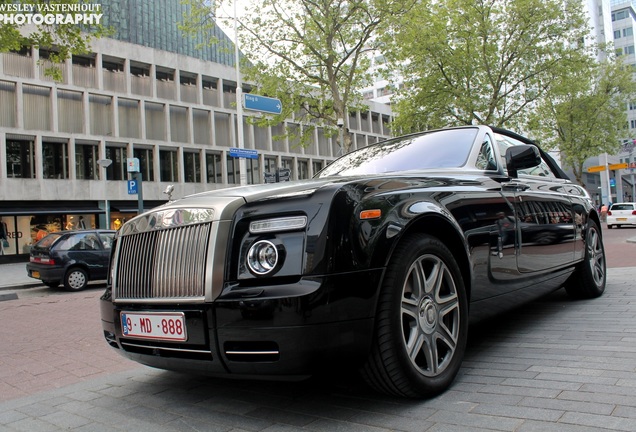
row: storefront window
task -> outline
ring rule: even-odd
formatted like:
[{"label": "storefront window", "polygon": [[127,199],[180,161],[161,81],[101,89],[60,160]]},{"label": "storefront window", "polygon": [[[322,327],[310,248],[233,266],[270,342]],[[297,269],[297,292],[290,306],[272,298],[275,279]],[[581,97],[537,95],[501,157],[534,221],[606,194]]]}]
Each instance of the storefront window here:
[{"label": "storefront window", "polygon": [[7,239],[9,243],[9,247],[3,249],[3,256],[23,254],[28,254],[32,246],[50,233],[61,231],[65,229],[88,229],[96,227],[96,214],[53,214],[51,215],[37,215],[3,216],[2,221],[7,225]]}]

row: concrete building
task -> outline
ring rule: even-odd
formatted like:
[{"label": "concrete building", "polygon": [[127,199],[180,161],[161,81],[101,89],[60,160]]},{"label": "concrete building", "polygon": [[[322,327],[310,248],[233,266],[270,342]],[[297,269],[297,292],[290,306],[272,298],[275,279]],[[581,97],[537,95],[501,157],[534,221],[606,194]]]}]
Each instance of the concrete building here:
[{"label": "concrete building", "polygon": [[[138,158],[142,176],[143,208],[151,208],[169,199],[164,192],[168,185],[174,185],[173,198],[213,189],[237,186],[239,182],[239,164],[231,149],[237,147],[236,74],[233,55],[217,46],[196,50],[197,41],[183,36],[176,27],[186,7],[178,0],[101,0],[105,22],[116,30],[113,37],[94,41],[89,55],[74,56],[62,65],[62,82],[56,82],[46,74],[49,52],[26,46],[21,51],[0,54],[0,218],[8,225],[10,245],[0,260],[23,259],[33,242],[47,232],[76,227],[80,216],[91,226],[118,228],[122,222],[136,214],[139,207],[138,195],[129,193],[127,159]],[[274,127],[262,128],[250,125],[246,118],[263,114],[245,111],[243,121],[244,145],[256,157],[247,159],[247,183],[264,183],[265,174],[280,168],[290,168],[292,180],[309,178],[336,157],[339,151],[336,141],[324,128],[317,128],[308,147],[299,147],[298,142],[276,139],[287,128],[303,128],[302,124],[291,118]],[[354,148],[363,147],[389,136],[390,108],[385,105],[370,103],[369,111],[349,113]],[[216,37],[227,43],[228,39],[219,29]],[[106,160],[112,161],[108,168],[101,165]],[[243,92],[249,92],[249,85],[243,85]],[[111,217],[106,221],[107,207]]]}]

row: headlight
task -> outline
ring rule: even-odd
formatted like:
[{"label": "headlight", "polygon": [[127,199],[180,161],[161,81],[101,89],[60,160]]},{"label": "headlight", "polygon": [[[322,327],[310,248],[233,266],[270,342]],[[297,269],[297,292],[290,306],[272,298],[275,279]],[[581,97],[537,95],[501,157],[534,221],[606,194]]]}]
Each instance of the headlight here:
[{"label": "headlight", "polygon": [[272,242],[265,240],[261,240],[254,243],[250,248],[247,255],[247,262],[248,266],[253,273],[257,275],[266,275],[276,268],[279,262],[279,255],[277,247]]}]

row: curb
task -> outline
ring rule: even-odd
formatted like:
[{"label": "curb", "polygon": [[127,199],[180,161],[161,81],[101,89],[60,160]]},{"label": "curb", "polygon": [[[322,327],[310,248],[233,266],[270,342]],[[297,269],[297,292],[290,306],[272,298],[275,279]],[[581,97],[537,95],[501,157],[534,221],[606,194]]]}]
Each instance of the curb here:
[{"label": "curb", "polygon": [[0,286],[0,292],[3,291],[11,291],[23,289],[35,288],[39,287],[44,286],[41,282],[39,283],[28,283],[18,284],[12,285]]},{"label": "curb", "polygon": [[0,301],[16,300],[18,299],[18,295],[15,293],[8,293],[6,294],[0,294]]}]

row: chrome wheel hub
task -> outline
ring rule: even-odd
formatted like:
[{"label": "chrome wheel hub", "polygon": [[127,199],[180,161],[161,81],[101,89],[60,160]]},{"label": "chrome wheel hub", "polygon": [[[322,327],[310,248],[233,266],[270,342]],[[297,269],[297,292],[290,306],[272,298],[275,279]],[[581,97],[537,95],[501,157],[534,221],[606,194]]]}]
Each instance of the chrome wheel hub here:
[{"label": "chrome wheel hub", "polygon": [[420,317],[419,324],[422,330],[426,333],[430,334],[434,329],[437,323],[438,318],[438,314],[436,306],[432,299],[426,298],[421,302],[420,309]]}]

